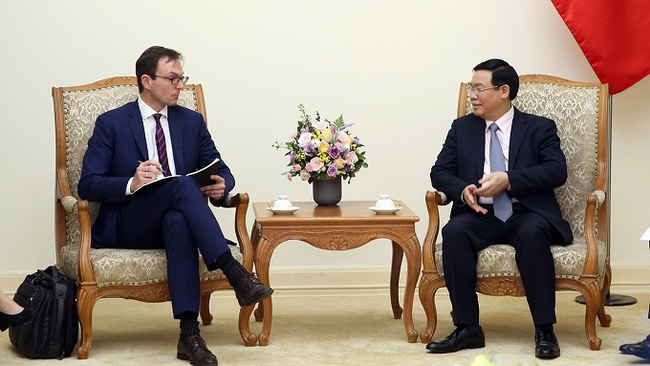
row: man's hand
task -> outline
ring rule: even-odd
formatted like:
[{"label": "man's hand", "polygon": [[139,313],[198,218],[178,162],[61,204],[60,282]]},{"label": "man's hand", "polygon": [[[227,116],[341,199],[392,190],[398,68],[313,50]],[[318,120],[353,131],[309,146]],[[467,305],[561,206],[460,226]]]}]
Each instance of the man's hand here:
[{"label": "man's hand", "polygon": [[479,180],[481,187],[475,191],[475,194],[484,197],[491,197],[495,195],[500,193],[509,188],[510,185],[509,178],[506,172],[499,171],[497,172],[493,172]]},{"label": "man's hand", "polygon": [[130,187],[131,192],[133,192],[140,187],[145,184],[157,179],[162,172],[162,167],[157,161],[151,160],[145,161],[140,163],[136,170],[132,181]]},{"label": "man's hand", "polygon": [[213,175],[209,177],[215,181],[215,184],[205,186],[201,188],[203,195],[211,199],[218,201],[222,199],[225,191],[226,186],[225,183],[225,179],[217,175]]},{"label": "man's hand", "polygon": [[469,184],[463,191],[463,199],[466,204],[477,213],[486,214],[488,210],[478,204],[477,195],[478,188],[473,184]]}]

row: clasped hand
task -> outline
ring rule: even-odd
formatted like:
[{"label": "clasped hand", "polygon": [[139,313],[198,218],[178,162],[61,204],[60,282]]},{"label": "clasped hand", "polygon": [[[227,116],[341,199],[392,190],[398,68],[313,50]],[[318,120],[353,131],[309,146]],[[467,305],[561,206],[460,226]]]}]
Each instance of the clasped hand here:
[{"label": "clasped hand", "polygon": [[463,192],[463,198],[466,204],[476,212],[484,214],[487,213],[487,209],[479,205],[477,196],[486,197],[491,197],[504,191],[509,188],[510,185],[508,176],[506,172],[495,172],[487,175],[477,182],[482,186],[479,188],[473,184],[468,185]]}]

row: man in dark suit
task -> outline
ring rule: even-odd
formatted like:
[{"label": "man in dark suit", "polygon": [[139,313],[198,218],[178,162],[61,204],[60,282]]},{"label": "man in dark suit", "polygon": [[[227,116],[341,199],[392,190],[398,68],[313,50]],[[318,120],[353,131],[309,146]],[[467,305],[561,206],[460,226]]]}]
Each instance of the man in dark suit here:
[{"label": "man in dark suit", "polygon": [[566,160],[561,148],[554,121],[548,119],[520,112],[511,103],[519,90],[519,78],[513,67],[503,60],[492,59],[476,65],[468,91],[474,112],[454,121],[430,174],[433,187],[447,195],[453,202],[450,219],[442,230],[444,274],[453,310],[455,329],[446,339],[429,343],[426,348],[433,353],[453,352],[466,348],[480,348],[485,346],[484,333],[479,324],[479,307],[475,290],[477,253],[491,244],[506,243],[516,248],[516,259],[535,326],[535,355],[540,358],[557,358],[561,350],[553,331],[553,325],[556,321],[555,306],[554,264],[550,250],[550,244],[570,244],[573,239],[569,224],[562,217],[553,189],[564,184],[567,178]]},{"label": "man in dark suit", "polygon": [[138,99],[98,117],[84,157],[81,178],[78,186],[80,198],[101,202],[100,212],[92,230],[92,244],[96,249],[105,247],[139,249],[166,248],[169,286],[174,317],[180,320],[181,332],[177,349],[177,358],[189,360],[192,365],[217,365],[217,359],[208,349],[200,334],[197,320],[199,311],[200,287],[198,256],[199,250],[209,270],[222,269],[233,288],[240,305],[245,306],[254,304],[270,296],[273,290],[262,284],[232,256],[218,223],[205,201],[206,197],[214,205],[219,205],[234,186],[234,178],[223,159],[216,175],[212,175],[213,184],[202,187],[192,178],[185,176],[165,180],[136,191],[139,187],[168,175],[183,175],[205,167],[216,158],[221,158],[199,113],[177,105],[179,94],[188,78],[184,74],[181,54],[174,50],[155,46],[144,51],[136,63],[136,72],[140,94]]}]

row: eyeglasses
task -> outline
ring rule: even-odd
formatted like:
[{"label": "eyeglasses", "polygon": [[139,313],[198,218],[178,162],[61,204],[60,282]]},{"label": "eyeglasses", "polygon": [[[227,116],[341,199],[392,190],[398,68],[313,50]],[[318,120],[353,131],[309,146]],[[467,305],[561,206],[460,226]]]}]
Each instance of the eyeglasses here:
[{"label": "eyeglasses", "polygon": [[502,85],[498,85],[489,87],[480,88],[472,86],[473,85],[468,85],[466,89],[467,90],[467,94],[475,93],[478,95],[479,95],[483,92],[489,90],[495,90],[504,85],[505,84],[500,84]]},{"label": "eyeglasses", "polygon": [[175,86],[182,82],[184,84],[186,84],[189,78],[188,76],[176,77],[170,77],[159,75],[153,75],[156,77],[160,77],[166,79],[168,79],[171,83],[171,84]]}]

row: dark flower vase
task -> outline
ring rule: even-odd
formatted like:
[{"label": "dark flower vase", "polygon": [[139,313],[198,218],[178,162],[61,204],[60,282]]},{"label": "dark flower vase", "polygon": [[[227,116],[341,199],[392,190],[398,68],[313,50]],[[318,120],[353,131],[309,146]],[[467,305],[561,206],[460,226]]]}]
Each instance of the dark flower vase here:
[{"label": "dark flower vase", "polygon": [[336,178],[326,179],[316,179],[312,182],[313,196],[314,201],[319,205],[335,205],[340,201],[342,196],[341,177],[337,176]]}]

